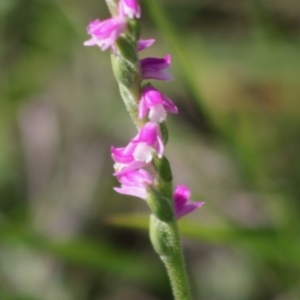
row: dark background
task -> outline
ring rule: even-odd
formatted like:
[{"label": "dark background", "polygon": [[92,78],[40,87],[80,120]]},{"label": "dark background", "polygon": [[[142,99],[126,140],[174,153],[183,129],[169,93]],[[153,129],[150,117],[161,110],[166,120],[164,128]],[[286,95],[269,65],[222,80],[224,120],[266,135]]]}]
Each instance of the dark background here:
[{"label": "dark background", "polygon": [[[295,0],[244,0],[163,0],[142,0],[142,38],[156,38],[155,45],[141,53],[142,57],[172,55],[175,82],[154,84],[178,105],[181,114],[168,117],[169,138],[166,153],[172,165],[175,184],[182,183],[192,188],[192,199],[207,202],[202,208],[180,221],[187,263],[195,299],[210,300],[296,300],[300,298],[300,20],[300,2]],[[136,132],[124,108],[110,66],[109,51],[102,53],[98,47],[84,47],[83,42],[89,38],[84,29],[90,20],[110,16],[103,0],[0,0],[0,296],[0,300],[60,300],[137,299],[141,300],[172,299],[165,271],[149,242],[147,230],[148,208],[142,200],[119,195],[111,189],[118,184],[113,177],[109,146],[123,147]]]}]

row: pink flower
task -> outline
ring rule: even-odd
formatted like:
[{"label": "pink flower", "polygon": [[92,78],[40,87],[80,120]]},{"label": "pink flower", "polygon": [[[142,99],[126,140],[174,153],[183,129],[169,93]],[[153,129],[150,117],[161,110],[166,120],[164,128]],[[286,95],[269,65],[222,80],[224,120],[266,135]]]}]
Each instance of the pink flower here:
[{"label": "pink flower", "polygon": [[137,0],[120,0],[119,3],[119,12],[122,16],[126,16],[129,18],[133,19],[134,17],[136,18],[140,18],[141,14],[141,11]]},{"label": "pink flower", "polygon": [[112,158],[115,162],[114,169],[115,167],[115,171],[114,175],[121,175],[126,173],[143,167],[147,165],[148,163],[144,161],[139,161],[135,160],[134,154],[133,152],[133,148],[131,144],[130,143],[127,147],[119,148],[117,148],[111,147],[111,154]]},{"label": "pink flower", "polygon": [[190,191],[186,186],[182,185],[178,185],[175,189],[174,194],[173,192],[174,205],[176,217],[178,219],[187,214],[202,206],[205,202],[193,202],[189,200],[190,198]]},{"label": "pink flower", "polygon": [[140,60],[141,69],[142,73],[142,78],[145,79],[154,79],[168,81],[174,80],[170,72],[169,67],[171,63],[171,55],[167,55],[163,58],[153,58],[151,57]]},{"label": "pink flower", "polygon": [[150,162],[153,158],[153,152],[155,151],[160,159],[163,155],[164,147],[163,141],[159,126],[157,123],[149,122],[142,127],[138,133],[130,142],[126,147],[122,148],[111,148],[111,154],[113,159],[116,163],[116,174],[121,174],[137,168],[141,168]]},{"label": "pink flower", "polygon": [[142,95],[141,100],[139,104],[139,118],[143,118],[147,116],[148,112],[150,112],[148,116],[150,121],[159,123],[165,121],[168,112],[176,114],[179,111],[172,101],[161,93],[150,84],[144,87],[142,91]]},{"label": "pink flower", "polygon": [[146,171],[142,169],[138,169],[140,170],[134,170],[120,175],[116,175],[117,178],[121,184],[121,187],[115,187],[114,190],[121,194],[129,195],[145,199],[147,198],[147,192],[146,187],[153,184],[153,179],[150,174]]},{"label": "pink flower", "polygon": [[151,46],[155,41],[155,39],[149,39],[147,40],[139,40],[137,44],[137,50],[140,51],[141,51]]},{"label": "pink flower", "polygon": [[[124,174],[117,174],[116,176],[120,183],[121,183],[121,187],[115,187],[114,190],[121,194],[129,195],[133,196],[138,197],[144,200],[147,198],[147,186],[153,185],[154,181],[151,175],[146,171],[141,169],[128,172]],[[190,196],[190,190],[186,186],[182,185],[178,185],[175,189],[173,196],[175,215],[177,220],[178,219],[187,214],[202,206],[205,202],[193,202],[189,200]]]},{"label": "pink flower", "polygon": [[120,35],[125,32],[126,28],[126,22],[125,18],[121,17],[116,17],[101,21],[98,19],[90,23],[87,28],[87,33],[92,36],[90,40],[84,42],[84,46],[92,46],[96,45],[100,47],[102,51],[107,49],[112,46]]}]

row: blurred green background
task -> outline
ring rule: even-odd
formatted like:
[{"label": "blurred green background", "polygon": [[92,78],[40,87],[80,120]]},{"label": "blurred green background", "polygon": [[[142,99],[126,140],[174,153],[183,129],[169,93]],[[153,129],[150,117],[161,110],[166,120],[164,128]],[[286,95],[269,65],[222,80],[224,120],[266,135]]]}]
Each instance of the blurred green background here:
[{"label": "blurred green background", "polygon": [[[0,245],[0,300],[61,300],[136,299],[140,300],[173,299],[164,269],[150,245],[147,230],[148,209],[143,201],[117,194],[111,189],[118,184],[112,176],[113,170],[109,146],[123,146],[136,133],[122,103],[112,74],[108,52],[103,53],[96,47],[83,47],[83,41],[89,39],[84,29],[90,20],[109,17],[108,11],[103,0],[0,0],[0,7]],[[168,119],[170,139],[166,151],[174,172],[174,182],[191,186],[194,200],[205,200],[206,206],[179,221],[195,300],[300,300],[300,40],[300,2],[296,0],[275,1],[263,0],[140,0],[143,11],[142,38],[156,38],[155,45],[141,53],[142,57],[172,54],[175,82],[154,84],[178,104],[181,113]]]}]

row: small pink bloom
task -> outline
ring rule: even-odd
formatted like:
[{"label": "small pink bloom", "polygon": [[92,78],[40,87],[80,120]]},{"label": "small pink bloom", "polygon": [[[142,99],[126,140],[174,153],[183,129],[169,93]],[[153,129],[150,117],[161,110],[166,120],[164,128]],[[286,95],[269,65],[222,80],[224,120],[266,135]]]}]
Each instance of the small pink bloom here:
[{"label": "small pink bloom", "polygon": [[126,16],[129,18],[133,19],[134,17],[136,18],[140,18],[141,14],[140,6],[139,5],[137,0],[120,0],[119,3],[119,12],[122,16]]},{"label": "small pink bloom", "polygon": [[141,51],[151,46],[155,41],[155,39],[149,39],[147,40],[139,40],[137,44],[137,50],[140,51]]},{"label": "small pink bloom", "polygon": [[148,122],[142,127],[138,133],[130,142],[126,147],[122,148],[111,148],[111,154],[113,159],[116,163],[116,174],[121,174],[135,169],[140,168],[151,162],[153,158],[153,150],[157,153],[158,157],[161,158],[164,150],[164,146],[162,137],[159,126],[157,123]]},{"label": "small pink bloom", "polygon": [[131,145],[135,145],[134,150],[134,156],[136,160],[141,161],[150,162],[153,157],[153,150],[155,150],[159,158],[161,158],[163,154],[164,148],[163,140],[161,134],[159,126],[157,123],[149,122],[143,126],[139,132],[136,137],[131,140]]},{"label": "small pink bloom", "polygon": [[190,198],[190,190],[186,187],[187,186],[181,185],[176,186],[173,196],[176,218],[178,219],[187,214],[202,206],[205,202],[193,202],[189,200]]},{"label": "small pink bloom", "polygon": [[126,28],[126,22],[125,18],[121,17],[116,17],[101,21],[98,19],[90,23],[87,28],[87,33],[92,36],[90,40],[84,42],[84,46],[92,46],[96,45],[100,47],[102,51],[107,49],[112,46],[120,35],[125,32]]},{"label": "small pink bloom", "polygon": [[115,187],[114,190],[121,194],[129,195],[137,197],[144,199],[146,199],[147,195],[146,187],[153,184],[153,179],[150,174],[146,171],[142,169],[138,169],[140,170],[134,170],[120,175],[116,175],[117,178],[121,184],[121,187]]},{"label": "small pink bloom", "polygon": [[169,67],[171,63],[171,55],[167,55],[163,58],[153,58],[151,57],[140,60],[141,69],[142,73],[142,78],[145,79],[154,79],[168,81],[174,80],[170,72]]},{"label": "small pink bloom", "polygon": [[114,169],[115,167],[115,171],[114,175],[121,175],[126,173],[143,167],[147,165],[147,163],[143,161],[136,161],[131,148],[129,143],[128,147],[118,148],[111,147],[111,154],[112,158],[115,162]]},{"label": "small pink bloom", "polygon": [[139,118],[143,118],[147,116],[148,112],[150,112],[148,116],[150,121],[159,123],[165,121],[168,112],[176,114],[179,111],[172,101],[161,93],[150,84],[144,87],[142,91],[142,95],[141,100],[139,104]]}]

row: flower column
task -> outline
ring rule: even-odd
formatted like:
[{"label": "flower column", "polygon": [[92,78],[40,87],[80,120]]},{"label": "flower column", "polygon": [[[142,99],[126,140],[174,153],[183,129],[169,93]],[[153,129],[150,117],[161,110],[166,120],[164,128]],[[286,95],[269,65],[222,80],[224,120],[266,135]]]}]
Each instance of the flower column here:
[{"label": "flower column", "polygon": [[127,109],[139,132],[131,140],[127,146],[118,148],[112,147],[111,154],[115,164],[115,175],[122,186],[114,188],[119,193],[138,197],[147,201],[152,213],[150,219],[150,237],[154,248],[166,266],[170,278],[175,299],[186,300],[191,299],[183,258],[177,225],[177,219],[203,205],[203,202],[190,202],[190,190],[183,185],[177,186],[173,193],[172,174],[169,162],[163,154],[168,135],[165,121],[168,113],[178,114],[177,108],[171,100],[148,83],[142,83],[146,79],[152,79],[168,81],[173,79],[169,70],[171,59],[170,55],[160,58],[152,58],[138,59],[138,52],[152,45],[155,40],[139,40],[140,33],[138,19],[141,13],[137,0],[121,0],[117,3],[113,0],[106,0],[113,17],[104,21],[96,20],[89,24],[87,31],[91,38],[83,44],[87,46],[97,45],[102,50],[111,49],[111,57],[114,74],[118,83],[121,95]]}]

